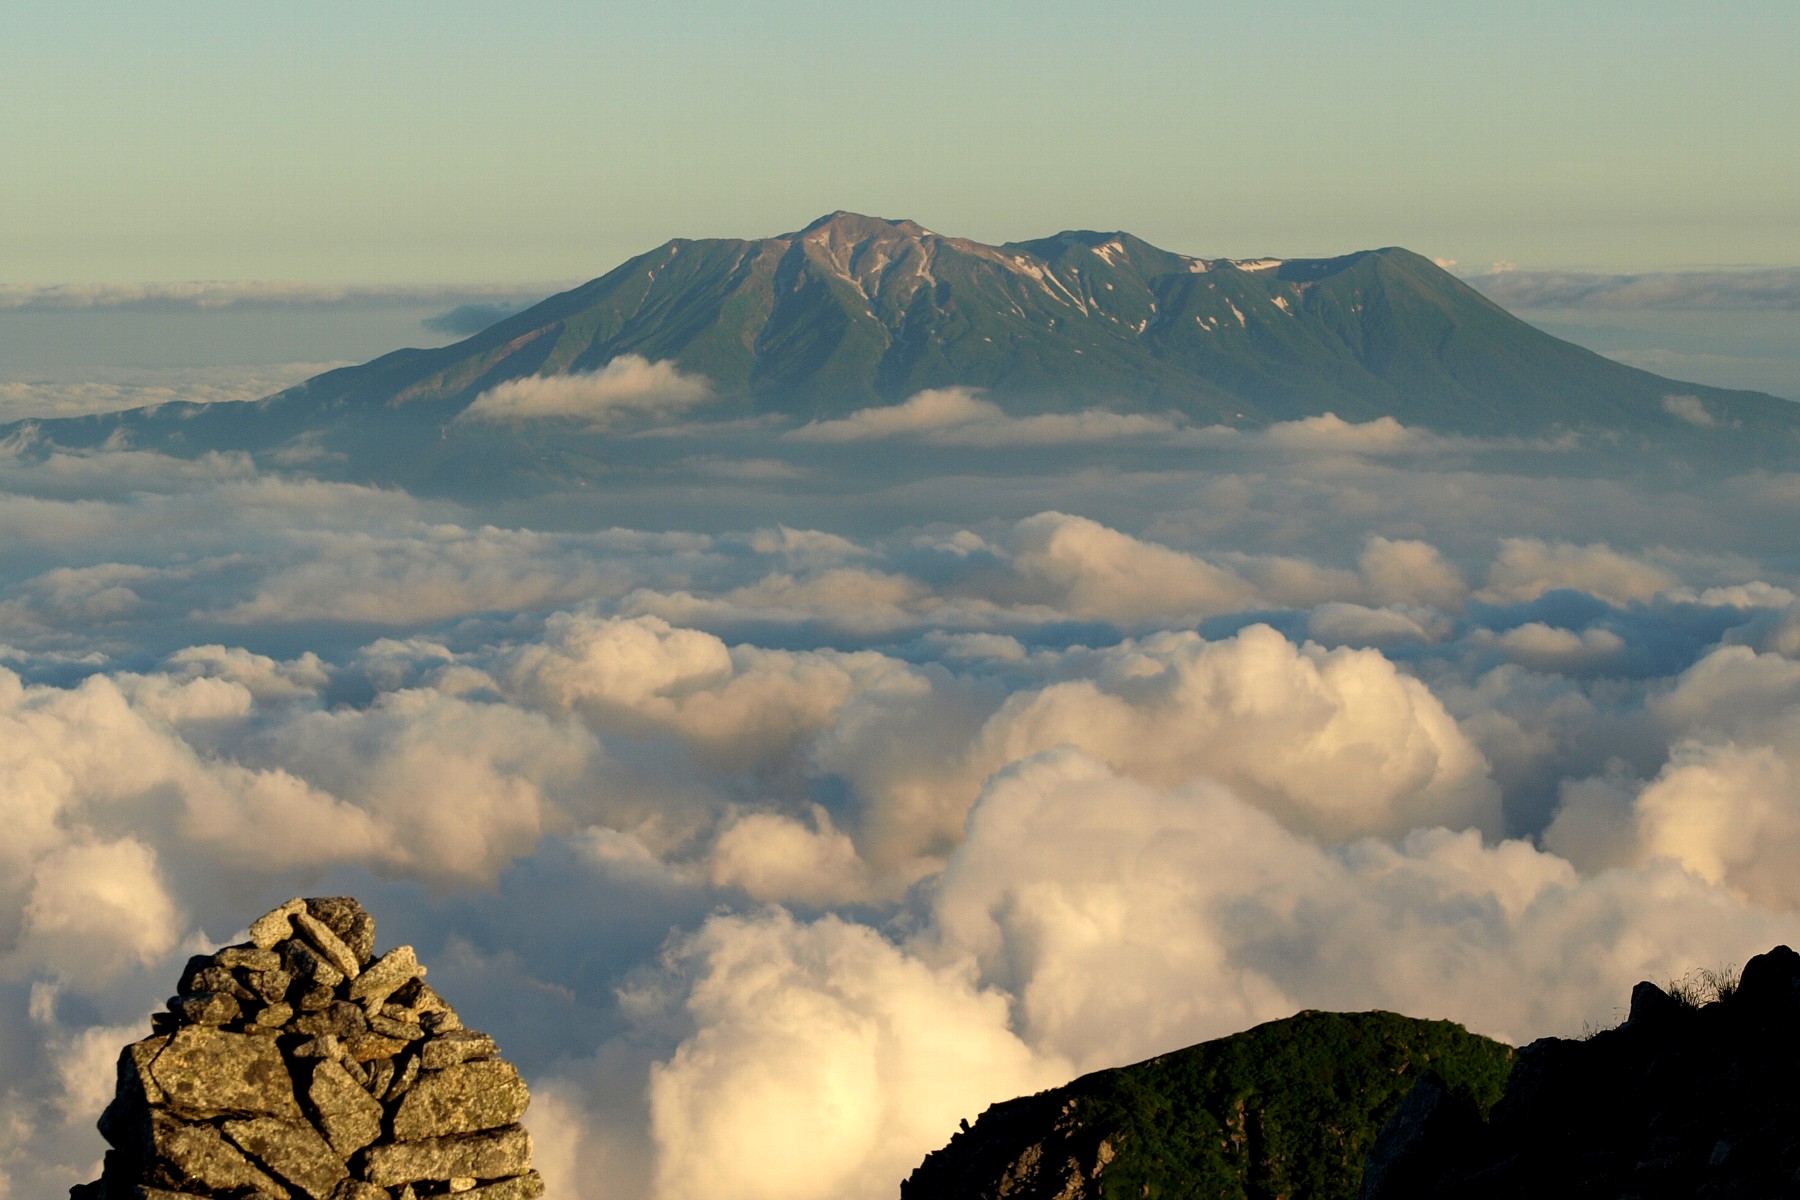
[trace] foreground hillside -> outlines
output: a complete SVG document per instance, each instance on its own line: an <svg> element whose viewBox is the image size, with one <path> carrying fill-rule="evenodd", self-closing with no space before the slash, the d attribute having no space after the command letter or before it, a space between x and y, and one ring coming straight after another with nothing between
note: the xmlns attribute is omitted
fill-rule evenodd
<svg viewBox="0 0 1800 1200"><path fill-rule="evenodd" d="M1092 1198L1356 1197L1368 1148L1415 1082L1432 1070L1480 1110L1497 1099L1513 1055L1510 1048L1443 1021L1422 1021L1382 1012L1354 1014L1308 1012L1130 1066L1090 1074L1058 1089L996 1105L924 1162L901 1187L902 1200L1080 1200Z"/></svg>

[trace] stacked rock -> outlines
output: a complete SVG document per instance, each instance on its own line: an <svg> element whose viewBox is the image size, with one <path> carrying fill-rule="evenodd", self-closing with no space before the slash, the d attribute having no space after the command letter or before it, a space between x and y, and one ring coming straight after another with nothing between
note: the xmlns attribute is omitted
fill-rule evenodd
<svg viewBox="0 0 1800 1200"><path fill-rule="evenodd" d="M71 1200L181 1200L186 1197L268 1200L413 1200L454 1193L461 1200L535 1200L545 1188L531 1165L531 1136L517 1123L530 1100L524 1081L487 1035L463 1028L457 1014L427 983L412 946L402 946L375 958L375 921L353 898L333 897L291 900L252 924L249 942L191 959L165 1012L152 1016L152 1036L127 1046L119 1056L116 1095L98 1122L109 1148L100 1180L71 1188Z"/></svg>

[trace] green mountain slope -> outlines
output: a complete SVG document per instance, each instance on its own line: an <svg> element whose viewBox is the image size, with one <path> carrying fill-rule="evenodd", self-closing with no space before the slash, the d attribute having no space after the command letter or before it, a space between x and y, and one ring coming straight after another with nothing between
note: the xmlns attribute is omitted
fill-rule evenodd
<svg viewBox="0 0 1800 1200"><path fill-rule="evenodd" d="M624 354L673 364L712 383L711 417L769 413L804 421L898 401L926 387L978 386L1014 414L1087 408L1180 413L1195 423L1248 427L1331 412L1354 422L1390 415L1410 425L1451 432L1528 436L1573 428L1620 438L1753 447L1764 460L1800 450L1800 406L1770 396L1683 384L1613 362L1521 322L1424 258L1396 247L1325 259L1205 260L1167 252L1124 233L1075 232L998 246L938 235L915 224L836 212L793 234L753 241L677 239L449 347L397 351L363 365L331 371L254 405L166 405L154 411L43 423L58 445L93 445L117 435L171 450L303 448L352 463L349 473L380 478L507 477L520 471L580 479L602 436L573 421L530 421L510 428L455 421L482 394L509 381L598 371Z"/></svg>
<svg viewBox="0 0 1800 1200"><path fill-rule="evenodd" d="M995 1105L917 1168L901 1186L901 1200L1228 1200L1273 1197L1307 1200L1357 1197L1366 1153L1384 1123L1428 1070L1485 1111L1500 1097L1511 1066L1512 1048L1473 1034L1450 1022L1417 1020L1389 1013L1305 1013L1130 1066L1094 1073L1057 1089Z"/></svg>
<svg viewBox="0 0 1800 1200"><path fill-rule="evenodd" d="M675 240L451 347L400 353L319 377L296 391L314 405L350 402L460 407L493 385L519 376L595 370L622 353L673 362L762 407L812 418L899 399L925 387L977 386L1036 411L1093 404L1126 409L1175 408L1196 419L1254 423L1334 411L1349 420L1388 415L1435 427L1496 432L1531 427L1677 421L1661 407L1670 393L1697 393L1735 420L1792 409L1771 398L1680 384L1605 359L1522 323L1423 257L1395 247L1321 260L1201 260L1163 251L1127 234L1076 232L995 247L932 233L914 224L837 213L789 235L757 241Z"/></svg>

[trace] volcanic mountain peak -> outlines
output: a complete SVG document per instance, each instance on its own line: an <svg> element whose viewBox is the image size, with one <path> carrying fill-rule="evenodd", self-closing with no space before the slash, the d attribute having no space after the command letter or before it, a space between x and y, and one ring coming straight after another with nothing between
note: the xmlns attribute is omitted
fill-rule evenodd
<svg viewBox="0 0 1800 1200"><path fill-rule="evenodd" d="M357 461L377 453L383 470L410 477L403 452L494 459L500 434L492 423L460 420L483 395L545 376L596 376L601 391L624 386L608 366L648 368L642 379L685 379L686 395L707 397L715 413L806 421L899 402L925 389L977 388L1013 416L1097 408L1247 428L1331 413L1352 423L1387 417L1430 430L1515 436L1588 429L1606 436L1749 448L1785 462L1800 440L1800 408L1773 397L1679 383L1606 359L1521 322L1422 256L1394 246L1320 259L1195 257L1164 250L1123 231L1067 230L1045 238L994 245L938 234L916 223L837 211L777 238L674 240L451 346L393 352L366 365L327 372L258 405L204 412L181 406L90 421L46 423L44 432L62 445L100 443L122 430L141 444L258 450L301 438ZM564 442L611 436L575 411L532 412L530 427Z"/></svg>

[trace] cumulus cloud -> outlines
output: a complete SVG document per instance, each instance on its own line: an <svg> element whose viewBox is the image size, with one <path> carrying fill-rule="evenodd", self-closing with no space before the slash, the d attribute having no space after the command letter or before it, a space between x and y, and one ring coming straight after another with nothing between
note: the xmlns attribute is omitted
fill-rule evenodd
<svg viewBox="0 0 1800 1200"><path fill-rule="evenodd" d="M996 404L983 398L979 389L958 388L926 389L895 405L858 410L847 417L811 422L784 434L788 441L832 444L909 437L936 444L994 448L1010 446L1079 444L1144 438L1175 433L1183 426L1172 417L1095 410L1010 417Z"/></svg>
<svg viewBox="0 0 1800 1200"><path fill-rule="evenodd" d="M970 817L969 832L934 896L938 952L975 955L986 978L1016 997L1019 1033L1034 1048L1069 1056L1080 1068L1129 1060L1305 1008L1403 1008L1424 1015L1455 1013L1473 1028L1516 1041L1544 1028L1574 1032L1643 977L1667 977L1688 965L1766 949L1782 922L1679 870L1656 866L1583 880L1566 861L1519 842L1484 843L1475 833L1422 828L1396 843L1365 841L1330 849L1293 833L1215 785L1195 784L1164 791L1120 778L1090 758L1065 751L1030 760L995 779Z"/></svg>
<svg viewBox="0 0 1800 1200"><path fill-rule="evenodd" d="M1491 567L1486 585L1478 596L1493 603L1517 603L1533 600L1550 590L1567 588L1585 592L1619 605L1646 600L1679 584L1673 573L1643 559L1621 553L1604 544L1582 545L1523 537L1503 538L1500 553Z"/></svg>
<svg viewBox="0 0 1800 1200"><path fill-rule="evenodd" d="M1625 648L1624 638L1605 628L1591 628L1577 631L1553 626L1543 622L1530 622L1492 636L1493 644L1515 661L1538 670L1553 671L1578 669L1616 658Z"/></svg>
<svg viewBox="0 0 1800 1200"><path fill-rule="evenodd" d="M1078 747L1135 777L1167 786L1199 776L1225 783L1307 834L1335 840L1370 832L1393 834L1424 824L1498 831L1498 796L1483 759L1430 691L1374 651L1296 645L1268 626L1251 626L1230 639L1210 643L1193 634L1163 633L1098 656L1084 678L1013 694L982 729L971 758L989 771L1059 744Z"/></svg>
<svg viewBox="0 0 1800 1200"><path fill-rule="evenodd" d="M1047 511L1019 523L1011 532L1012 567L1028 596L1077 614L1129 620L1154 616L1170 617L1217 612L1247 605L1254 593L1249 584L1231 572L1194 557L1114 530L1087 518Z"/></svg>
<svg viewBox="0 0 1800 1200"><path fill-rule="evenodd" d="M480 394L457 420L513 424L544 419L572 419L599 429L631 417L677 413L712 400L712 386L704 377L680 371L671 360L650 361L636 354L618 356L596 371L550 376L528 376L506 381Z"/></svg>
<svg viewBox="0 0 1800 1200"><path fill-rule="evenodd" d="M1800 764L1800 579L1790 561L1800 479L1775 471L1659 475L1581 454L1484 456L1394 425L1316 421L1254 434L1188 429L1154 437L1005 416L972 391L916 406L881 436L927 446L990 439L992 455L873 453L874 441L789 440L767 419L615 440L623 468L574 493L490 503L323 482L303 452L281 464L110 447L75 453L20 435L0 455L0 1063L0 1154L15 1191L58 1195L93 1166L109 1056L167 993L183 959L290 894L360 894L382 918L384 941L412 940L471 1022L493 1030L534 1083L533 1123L558 1195L881 1196L964 1118L1007 1096L1307 1007L1400 1009L1519 1039L1610 1021L1634 982L1741 958L1791 936Z"/></svg>
<svg viewBox="0 0 1800 1200"><path fill-rule="evenodd" d="M1372 600L1379 604L1406 604L1436 607L1448 611L1460 611L1469 589L1460 569L1445 559L1437 547L1418 539L1392 539L1377 535L1368 539L1358 560L1358 566Z"/></svg>
<svg viewBox="0 0 1800 1200"><path fill-rule="evenodd" d="M690 976L682 1006L697 1028L651 1076L649 1100L659 1157L655 1192L660 1200L686 1200L727 1195L744 1200L824 1200L891 1195L896 1183L961 1120L976 1116L993 1095L1031 1092L1067 1078L1068 1064L1037 1056L1007 1029L1007 997L978 985L959 966L935 967L905 954L873 930L831 916L805 925L778 911L713 919L673 951L671 967Z"/></svg>
<svg viewBox="0 0 1800 1200"><path fill-rule="evenodd" d="M537 706L557 711L580 711L596 728L641 732L666 729L726 769L742 769L792 753L800 739L827 726L839 710L854 697L876 689L918 692L923 683L906 664L874 652L790 652L747 646L728 647L722 639L696 629L675 627L655 616L604 619L557 613L548 620L543 639L506 656L502 670L511 690Z"/></svg>
<svg viewBox="0 0 1800 1200"><path fill-rule="evenodd" d="M1400 842L1319 846L1212 783L1160 789L1119 777L1092 758L1066 750L1033 757L994 777L970 816L968 834L932 892L928 923L903 943L834 916L803 923L780 909L714 917L670 951L655 985L641 988L640 1019L673 1010L689 1027L651 1074L652 1127L659 1150L656 1195L879 1197L991 1096L1017 1095L1085 1069L1132 1060L1306 1008L1404 1007L1427 1016L1452 1013L1483 1032L1519 1040L1527 1029L1575 1030L1605 1016L1638 977L1665 977L1692 962L1764 948L1781 926L1692 875L1662 864L1583 880L1566 861L1521 842L1484 843L1475 833L1420 829ZM828 1154L802 1153L799 1139L828 1144Z"/></svg>

